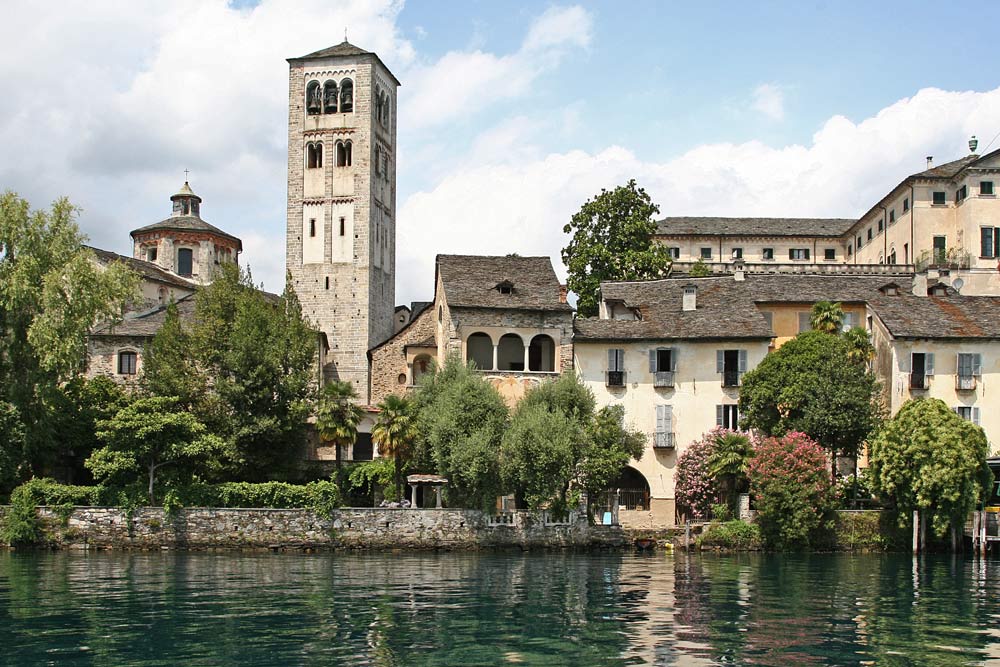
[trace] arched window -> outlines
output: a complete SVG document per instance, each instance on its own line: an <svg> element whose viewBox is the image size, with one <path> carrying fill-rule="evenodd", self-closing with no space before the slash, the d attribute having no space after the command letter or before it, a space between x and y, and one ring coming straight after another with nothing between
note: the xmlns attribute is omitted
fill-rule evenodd
<svg viewBox="0 0 1000 667"><path fill-rule="evenodd" d="M432 370L431 357L425 354L421 354L414 359L412 367L413 386L419 384L420 380Z"/></svg>
<svg viewBox="0 0 1000 667"><path fill-rule="evenodd" d="M324 85L323 99L324 101L324 113L336 113L338 104L338 88L336 82L329 80Z"/></svg>
<svg viewBox="0 0 1000 667"><path fill-rule="evenodd" d="M377 120L381 123L382 115L383 95L380 88L376 87L375 96L374 115Z"/></svg>
<svg viewBox="0 0 1000 667"><path fill-rule="evenodd" d="M493 345L492 340L489 335L481 332L470 335L466 342L466 362L470 361L474 363L479 370L493 370Z"/></svg>
<svg viewBox="0 0 1000 667"><path fill-rule="evenodd" d="M352 162L352 141L347 141L345 142L338 142L336 148L336 166L339 167L351 166Z"/></svg>
<svg viewBox="0 0 1000 667"><path fill-rule="evenodd" d="M387 93L384 100L382 109L383 119L383 124L387 129L390 125L390 99Z"/></svg>
<svg viewBox="0 0 1000 667"><path fill-rule="evenodd" d="M896 258L896 253L895 249L892 249L889 255L887 263L891 265L895 265L897 263Z"/></svg>
<svg viewBox="0 0 1000 667"><path fill-rule="evenodd" d="M343 113L353 112L353 83L351 79L345 79L341 82L340 93L340 111Z"/></svg>
<svg viewBox="0 0 1000 667"><path fill-rule="evenodd" d="M118 355L118 373L124 375L135 375L137 372L137 353L134 351L120 351Z"/></svg>
<svg viewBox="0 0 1000 667"><path fill-rule="evenodd" d="M376 175L382 175L381 166L381 150L380 146L376 145L375 148L375 154L374 163Z"/></svg>
<svg viewBox="0 0 1000 667"><path fill-rule="evenodd" d="M308 114L313 115L321 113L323 104L321 87L319 81L312 81L307 85L306 98L306 105Z"/></svg>
<svg viewBox="0 0 1000 667"><path fill-rule="evenodd" d="M552 372L555 370L555 344L553 339L549 335L541 334L535 336L531 341L529 347L529 371Z"/></svg>
<svg viewBox="0 0 1000 667"><path fill-rule="evenodd" d="M499 339L497 354L497 369L503 371L524 371L524 344L522 339L517 334L506 334Z"/></svg>
<svg viewBox="0 0 1000 667"><path fill-rule="evenodd" d="M189 248L182 248L178 250L177 257L177 273L182 276L190 277L193 272L193 251Z"/></svg>
<svg viewBox="0 0 1000 667"><path fill-rule="evenodd" d="M307 168L321 168L323 165L323 147L322 143L311 144L307 144Z"/></svg>

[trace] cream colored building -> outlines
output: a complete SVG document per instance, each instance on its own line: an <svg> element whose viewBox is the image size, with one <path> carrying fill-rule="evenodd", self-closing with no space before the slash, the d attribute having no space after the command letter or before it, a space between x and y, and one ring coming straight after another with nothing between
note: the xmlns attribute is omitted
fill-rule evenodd
<svg viewBox="0 0 1000 667"><path fill-rule="evenodd" d="M755 367L767 355L773 334L764 316L756 308L745 282L719 277L602 284L600 317L575 321L574 362L577 373L594 392L599 405L623 405L628 426L647 435L647 449L639 460L632 462L628 477L648 484L649 502L630 502L620 520L630 525L671 525L675 522L674 477L678 457L689 444L714 427L738 428L739 387L743 374Z"/></svg>

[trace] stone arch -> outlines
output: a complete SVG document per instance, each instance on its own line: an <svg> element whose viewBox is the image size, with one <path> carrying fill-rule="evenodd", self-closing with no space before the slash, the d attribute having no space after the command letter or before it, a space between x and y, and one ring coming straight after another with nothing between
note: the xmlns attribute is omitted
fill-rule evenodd
<svg viewBox="0 0 1000 667"><path fill-rule="evenodd" d="M352 143L349 139L345 141L338 141L336 145L336 167L347 167L352 165Z"/></svg>
<svg viewBox="0 0 1000 667"><path fill-rule="evenodd" d="M475 332L466 339L466 362L472 361L479 370L493 370L493 342L491 338L488 334L481 332Z"/></svg>
<svg viewBox="0 0 1000 667"><path fill-rule="evenodd" d="M338 99L339 95L337 83L331 79L325 82L323 90L323 103L324 113L336 113L338 106Z"/></svg>
<svg viewBox="0 0 1000 667"><path fill-rule="evenodd" d="M353 81L349 78L345 78L340 85L340 112L344 113L353 112Z"/></svg>
<svg viewBox="0 0 1000 667"><path fill-rule="evenodd" d="M412 366L412 384L417 385L421 379L432 372L432 360L430 354L420 354L414 358Z"/></svg>
<svg viewBox="0 0 1000 667"><path fill-rule="evenodd" d="M554 339L550 336L546 334L538 334L531 339L528 351L529 371L546 372L555 372L555 352L556 348Z"/></svg>
<svg viewBox="0 0 1000 667"><path fill-rule="evenodd" d="M519 335L512 333L508 333L501 336L497 346L497 370L506 371L521 371L525 370L524 366L525 358L525 348L523 339Z"/></svg>
<svg viewBox="0 0 1000 667"><path fill-rule="evenodd" d="M322 168L323 164L323 144L319 142L314 143L310 142L307 146L307 160L306 167L311 169L314 168Z"/></svg>
<svg viewBox="0 0 1000 667"><path fill-rule="evenodd" d="M306 106L308 114L313 115L322 113L323 103L323 97L320 82L315 80L309 82L306 89Z"/></svg>
<svg viewBox="0 0 1000 667"><path fill-rule="evenodd" d="M648 481L640 471L631 466L626 466L608 488L609 492L617 494L619 505L631 509L649 510L651 493Z"/></svg>

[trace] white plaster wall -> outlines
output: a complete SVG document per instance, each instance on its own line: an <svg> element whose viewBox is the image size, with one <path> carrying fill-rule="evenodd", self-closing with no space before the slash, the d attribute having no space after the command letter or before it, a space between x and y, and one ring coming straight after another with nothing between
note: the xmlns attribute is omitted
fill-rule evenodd
<svg viewBox="0 0 1000 667"><path fill-rule="evenodd" d="M321 204L303 205L302 234L302 260L303 264L323 263L324 259L324 206ZM311 218L316 220L316 233L314 237L309 236Z"/></svg>

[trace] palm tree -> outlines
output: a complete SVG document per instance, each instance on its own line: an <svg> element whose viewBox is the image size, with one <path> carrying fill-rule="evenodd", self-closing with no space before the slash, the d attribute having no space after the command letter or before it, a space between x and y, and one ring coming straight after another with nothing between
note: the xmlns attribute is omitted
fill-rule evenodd
<svg viewBox="0 0 1000 667"><path fill-rule="evenodd" d="M855 363L862 363L866 364L875 358L875 350L868 333L863 327L854 327L844 334L844 338L849 347L848 354L849 360Z"/></svg>
<svg viewBox="0 0 1000 667"><path fill-rule="evenodd" d="M731 431L725 431L718 434L713 450L707 461L709 474L720 481L726 503L735 511L735 497L740 488L745 485L748 466L753 453L752 445L749 437L743 433Z"/></svg>
<svg viewBox="0 0 1000 667"><path fill-rule="evenodd" d="M332 443L335 447L335 458L338 468L341 462L341 447L353 444L357 437L357 428L364 414L362 409L353 402L358 397L349 381L334 381L324 386L318 403L316 426L320 439L324 442Z"/></svg>
<svg viewBox="0 0 1000 667"><path fill-rule="evenodd" d="M813 329L827 333L836 334L840 332L844 316L844 312L840 304L827 301L820 301L815 303L812 309L810 319L810 324Z"/></svg>
<svg viewBox="0 0 1000 667"><path fill-rule="evenodd" d="M407 398L390 394L378 406L380 413L372 431L372 438L377 447L380 456L394 458L395 474L396 498L402 498L402 471L404 463L410 456L413 443L418 435L411 402Z"/></svg>

